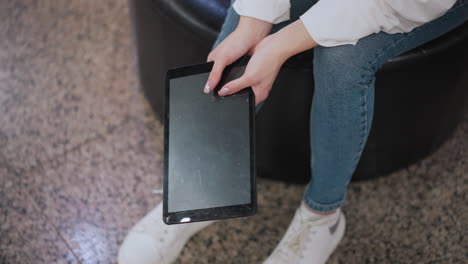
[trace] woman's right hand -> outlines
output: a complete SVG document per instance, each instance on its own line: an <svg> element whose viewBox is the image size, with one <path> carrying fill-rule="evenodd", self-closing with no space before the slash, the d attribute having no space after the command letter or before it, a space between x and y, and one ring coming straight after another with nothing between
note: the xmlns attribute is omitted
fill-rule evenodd
<svg viewBox="0 0 468 264"><path fill-rule="evenodd" d="M214 64L204 89L204 93L208 93L219 83L224 68L246 54L252 54L257 44L261 42L270 32L272 27L272 24L268 22L254 18L245 16L241 16L238 25L234 31L227 37L213 50L209 54L207 58L207 62L214 61Z"/></svg>

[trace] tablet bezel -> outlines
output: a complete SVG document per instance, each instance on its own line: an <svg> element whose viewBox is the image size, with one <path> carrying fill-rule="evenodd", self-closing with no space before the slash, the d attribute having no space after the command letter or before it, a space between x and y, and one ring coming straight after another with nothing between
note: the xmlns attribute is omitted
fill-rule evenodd
<svg viewBox="0 0 468 264"><path fill-rule="evenodd" d="M255 215L257 208L256 182L255 145L255 96L251 87L245 88L237 93L243 93L247 92L249 96L249 107L250 161L250 170L251 202L247 204L243 204L201 209L171 212L168 212L168 186L169 184L168 171L169 135L169 117L170 109L169 105L170 89L170 79L197 74L210 72L213 66L213 62L204 63L167 70L165 81L164 132L164 168L163 191L163 221L167 224L177 224L204 221ZM243 57L227 67L224 72L230 71L233 67L244 66L247 64L249 58ZM212 92L214 96L219 96L218 92L223 83L222 79Z"/></svg>

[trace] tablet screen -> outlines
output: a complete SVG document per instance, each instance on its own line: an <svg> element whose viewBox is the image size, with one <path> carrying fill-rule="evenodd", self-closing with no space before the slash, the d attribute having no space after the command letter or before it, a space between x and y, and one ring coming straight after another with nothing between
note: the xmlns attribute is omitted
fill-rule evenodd
<svg viewBox="0 0 468 264"><path fill-rule="evenodd" d="M225 97L220 97L212 93L206 94L202 90L207 80L209 72L169 79L170 91L168 118L169 116L168 151L168 212L172 212L210 208L251 203L251 178L249 123L249 100L248 94L237 94Z"/></svg>

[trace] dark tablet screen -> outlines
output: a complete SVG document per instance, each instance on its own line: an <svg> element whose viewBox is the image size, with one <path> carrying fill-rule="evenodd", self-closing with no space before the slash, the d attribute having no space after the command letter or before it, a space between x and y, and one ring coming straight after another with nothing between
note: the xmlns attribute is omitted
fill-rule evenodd
<svg viewBox="0 0 468 264"><path fill-rule="evenodd" d="M251 149L249 119L249 97L248 93L235 94L227 97L221 97L212 93L206 95L203 91L203 87L207 80L209 72L173 78L169 80L170 91L168 116L169 120L168 135L168 212L184 211L243 204L248 204L252 202L251 191Z"/></svg>

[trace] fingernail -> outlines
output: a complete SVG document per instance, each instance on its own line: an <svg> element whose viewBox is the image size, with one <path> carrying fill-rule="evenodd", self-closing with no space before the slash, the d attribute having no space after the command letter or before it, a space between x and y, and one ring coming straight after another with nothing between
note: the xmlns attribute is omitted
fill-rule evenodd
<svg viewBox="0 0 468 264"><path fill-rule="evenodd" d="M223 87L219 92L222 96L223 95L229 92L231 90L227 87Z"/></svg>
<svg viewBox="0 0 468 264"><path fill-rule="evenodd" d="M204 93L209 93L210 87L212 83L212 80L208 80L204 88Z"/></svg>

